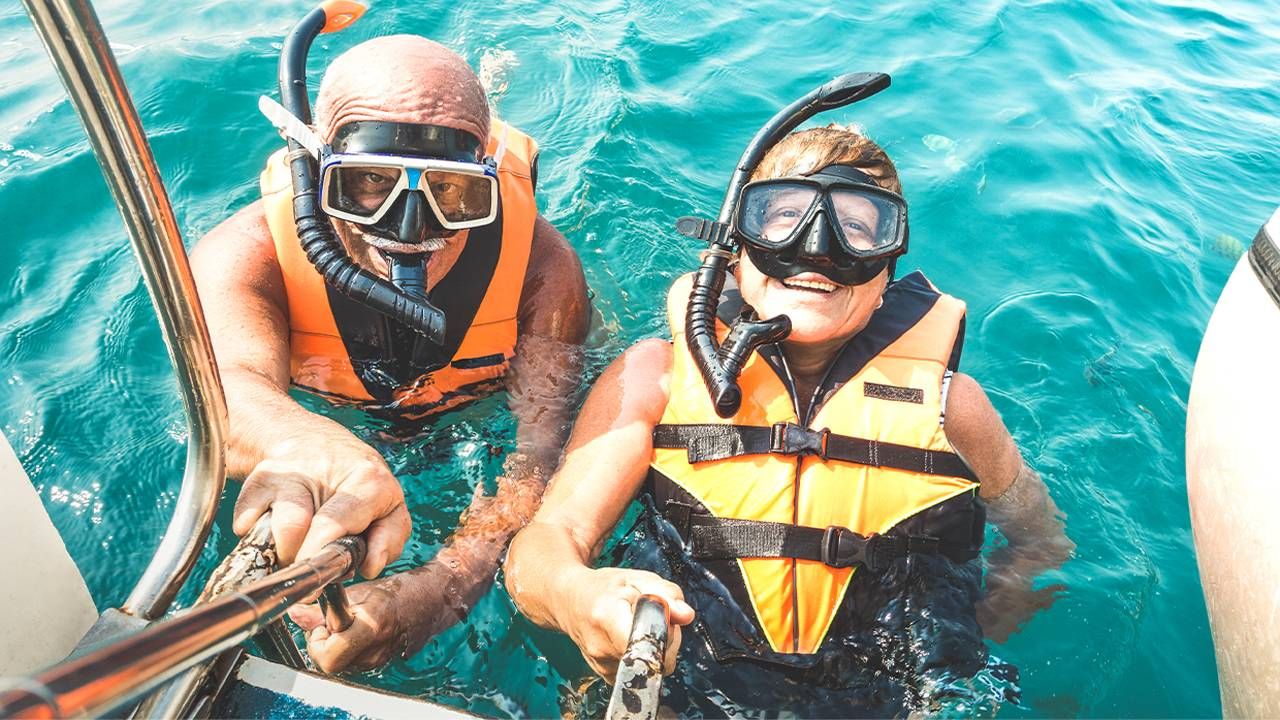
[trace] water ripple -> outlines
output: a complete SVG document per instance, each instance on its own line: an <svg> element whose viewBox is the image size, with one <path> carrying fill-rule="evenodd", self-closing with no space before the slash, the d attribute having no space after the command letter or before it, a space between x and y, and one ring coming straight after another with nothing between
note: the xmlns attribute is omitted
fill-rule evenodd
<svg viewBox="0 0 1280 720"><path fill-rule="evenodd" d="M490 3L375 5L354 29L316 41L312 71L359 39L391 32L421 32L458 50L477 67L497 62L496 111L541 143L539 206L577 248L595 299L589 375L637 338L665 333L661 299L672 278L694 266L698 247L672 232L676 216L714 214L743 143L776 108L835 73L888 70L895 86L878 98L828 118L861 125L894 155L912 211L912 252L902 267L922 266L939 286L961 294L971 309L964 369L978 378L1067 514L1079 555L1047 581L1067 584L1068 596L996 652L1022 669L1024 706L1001 709L1011 715L1171 716L1217 714L1214 667L1189 534L1181 461L1189 372L1210 307L1245 243L1280 200L1280 14L1266 2L1157 0L1093 4L998 0L963 3L667 3L644 0L550 3L516 0L498 7ZM0 9L0 177L0 206L11 241L0 250L0 349L7 361L0 389L1 425L25 464L101 607L120 601L147 560L171 511L183 454L182 422L164 349L114 208L76 118L23 12L13 3ZM296 6L194 1L168 4L106 3L99 8L190 244L255 195L262 159L278 142L254 108L257 95L274 92L278 43L300 12ZM504 590L494 589L466 622L368 681L499 716L556 715L575 696L586 669L571 643L515 617ZM347 411L338 414L380 449L404 478L417 523L401 569L435 554L478 486L490 484L511 444L512 420L497 397L430 425L410 442L390 440L382 422ZM205 572L232 541L220 526L200 562Z"/></svg>

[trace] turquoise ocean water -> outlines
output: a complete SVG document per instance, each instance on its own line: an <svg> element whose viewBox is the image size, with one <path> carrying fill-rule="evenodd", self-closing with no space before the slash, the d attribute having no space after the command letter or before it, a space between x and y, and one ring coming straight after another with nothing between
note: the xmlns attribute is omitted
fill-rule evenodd
<svg viewBox="0 0 1280 720"><path fill-rule="evenodd" d="M1202 328L1232 265L1280 196L1280 3L1194 0L1103 3L1027 2L711 3L644 0L393 3L383 0L351 30L320 40L312 53L313 88L325 61L360 39L393 32L416 32L446 43L491 77L497 112L542 142L540 208L579 249L598 313L590 342L595 371L631 341L665 332L659 302L672 278L695 265L696 248L671 231L675 216L715 211L734 161L749 136L777 107L833 75L858 69L890 72L895 85L879 97L829 118L859 123L896 158L912 213L912 251L905 262L970 304L965 369L982 383L1065 512L1078 555L1045 582L1066 583L1067 594L995 653L1022 668L1023 704L1001 710L1006 716L1211 716L1220 712L1213 654L1190 535L1183 471L1185 398ZM0 213L7 238L0 246L0 419L101 608L122 602L150 556L171 512L184 456L184 424L162 341L119 219L77 119L21 7L0 5ZM308 3L186 1L169 3L101 2L98 8L147 129L189 244L256 195L260 163L279 142L254 109L258 94L274 93L278 43ZM362 680L459 707L505 716L553 716L570 704L586 668L570 643L514 618L506 592L495 587L466 623L433 640L421 654ZM381 442L376 423L350 410L341 416L382 449L405 484L417 525L406 563L431 557L477 485L492 477L511 442L512 422L499 396L447 417L408 447ZM227 528L234 485L196 575L204 576L233 543Z"/></svg>

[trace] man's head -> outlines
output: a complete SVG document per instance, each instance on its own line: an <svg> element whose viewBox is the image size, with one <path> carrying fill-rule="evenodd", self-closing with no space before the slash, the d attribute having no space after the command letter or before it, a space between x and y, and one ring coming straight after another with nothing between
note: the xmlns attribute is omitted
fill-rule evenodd
<svg viewBox="0 0 1280 720"><path fill-rule="evenodd" d="M484 90L474 72L460 56L441 45L418 36L398 35L377 38L360 44L339 56L328 68L320 86L315 111L316 130L336 153L371 153L470 163L482 161L491 120ZM375 250L385 253L411 254L441 250L459 237L458 231L442 227L430 203L463 202L450 196L458 191L456 183L423 174L422 184L430 186L433 198L418 192L397 192L394 197L386 195L402 170L362 167L343 176L343 197L357 213L372 208L379 189L389 201L377 223L366 224L334 219L339 235L351 256L369 270L384 266ZM337 195L336 188L328 185L324 191Z"/></svg>
<svg viewBox="0 0 1280 720"><path fill-rule="evenodd" d="M752 182L794 177L802 182L746 186L738 218L739 231L752 235L757 242L745 242L737 273L744 299L764 318L787 314L792 322L792 342L821 342L859 332L875 310L889 279L889 260L858 263L848 249L875 254L878 243L893 243L905 237L905 208L899 205L901 188L895 165L878 145L854 130L834 125L792 133L770 149L753 173ZM768 243L777 243L776 252L764 249Z"/></svg>

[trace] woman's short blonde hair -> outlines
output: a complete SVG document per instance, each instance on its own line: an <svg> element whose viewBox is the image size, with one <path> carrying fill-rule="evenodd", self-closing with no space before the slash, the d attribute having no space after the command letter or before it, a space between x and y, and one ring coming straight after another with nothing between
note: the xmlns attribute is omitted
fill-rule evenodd
<svg viewBox="0 0 1280 720"><path fill-rule="evenodd" d="M883 149L852 126L831 125L825 127L808 129L790 134L768 151L751 176L751 180L812 174L832 164L840 164L852 166L867 174L882 188L901 194L901 183L894 164Z"/></svg>

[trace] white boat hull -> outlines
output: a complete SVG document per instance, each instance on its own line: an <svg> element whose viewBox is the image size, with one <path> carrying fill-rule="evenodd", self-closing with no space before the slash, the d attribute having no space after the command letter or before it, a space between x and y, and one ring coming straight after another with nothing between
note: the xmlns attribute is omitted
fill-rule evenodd
<svg viewBox="0 0 1280 720"><path fill-rule="evenodd" d="M0 435L0 546L3 550L0 562L0 676L27 675L65 658L97 618L98 613L83 579L7 439Z"/></svg>
<svg viewBox="0 0 1280 720"><path fill-rule="evenodd" d="M1197 558L1215 644L1224 714L1228 717L1280 717L1280 461L1280 307L1269 295L1246 256L1240 260L1223 291L1206 330L1194 372L1188 408L1187 443L1187 482ZM1280 209L1264 230L1280 242Z"/></svg>

